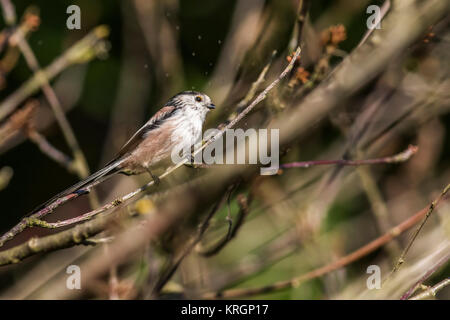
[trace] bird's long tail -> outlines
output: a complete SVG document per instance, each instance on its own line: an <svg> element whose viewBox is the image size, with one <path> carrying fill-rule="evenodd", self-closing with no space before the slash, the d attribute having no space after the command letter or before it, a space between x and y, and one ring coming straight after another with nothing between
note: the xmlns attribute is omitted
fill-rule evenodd
<svg viewBox="0 0 450 320"><path fill-rule="evenodd" d="M71 194L86 190L93 185L105 180L121 170L118 167L122 161L121 159L117 159L119 160L113 161L103 168L92 174L85 179L79 182L59 193L50 199L33 210L30 214L36 213L37 212L61 198Z"/></svg>

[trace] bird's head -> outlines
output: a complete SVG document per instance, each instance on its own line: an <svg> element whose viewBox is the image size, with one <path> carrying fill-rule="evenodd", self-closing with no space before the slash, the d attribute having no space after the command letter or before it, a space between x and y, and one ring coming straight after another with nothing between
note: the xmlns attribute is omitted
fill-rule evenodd
<svg viewBox="0 0 450 320"><path fill-rule="evenodd" d="M168 101L166 105L168 105L183 108L188 108L194 111L201 112L199 113L205 114L216 107L212 102L210 97L203 93L195 91L184 91L174 96Z"/></svg>

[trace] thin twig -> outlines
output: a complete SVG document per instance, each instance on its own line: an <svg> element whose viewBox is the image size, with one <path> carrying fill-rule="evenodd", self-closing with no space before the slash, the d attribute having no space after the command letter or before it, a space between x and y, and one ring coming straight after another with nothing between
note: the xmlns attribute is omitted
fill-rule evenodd
<svg viewBox="0 0 450 320"><path fill-rule="evenodd" d="M413 234L410 240L405 248L401 254L394 267L386 279L385 278L384 285L388 281L394 273L398 271L401 266L405 261L406 256L412 246L418 235L427 221L429 217L434 210L441 199L444 198L447 193L450 189L450 184L448 184L441 193L438 198L433 201L430 205L427 211L425 216L422 221Z"/></svg>
<svg viewBox="0 0 450 320"><path fill-rule="evenodd" d="M359 160L347 160L343 159L335 160L318 160L288 163L280 165L280 168L307 168L312 166L325 165L332 165L353 166L394 163L404 162L408 160L418 151L418 147L410 145L406 150L396 155L387 157L373 159Z"/></svg>

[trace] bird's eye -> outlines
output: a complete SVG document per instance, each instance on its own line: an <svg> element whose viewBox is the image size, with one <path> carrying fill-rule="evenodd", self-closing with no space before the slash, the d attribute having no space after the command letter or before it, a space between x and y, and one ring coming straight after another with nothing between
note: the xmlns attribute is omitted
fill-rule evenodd
<svg viewBox="0 0 450 320"><path fill-rule="evenodd" d="M204 99L200 96L196 96L195 99L197 102L200 102Z"/></svg>

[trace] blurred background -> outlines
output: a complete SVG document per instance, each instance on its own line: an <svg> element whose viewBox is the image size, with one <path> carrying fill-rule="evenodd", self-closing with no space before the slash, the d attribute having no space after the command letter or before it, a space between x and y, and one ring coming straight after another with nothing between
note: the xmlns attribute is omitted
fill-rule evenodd
<svg viewBox="0 0 450 320"><path fill-rule="evenodd" d="M273 79L287 63L300 38L303 52L293 75L284 85L287 89L270 96L241 127L265 127L272 117L299 104L358 45L368 30L366 8L372 4L382 6L385 1L320 0L308 2L307 18L299 38L296 34L299 0L261 0L69 1L13 1L19 24L27 20L33 27L26 36L40 66L46 67L99 25L107 25L109 34L88 60L67 66L51 82L92 173L107 163L134 132L173 95L184 90L198 90L207 93L219 108L208 117L206 128L214 127L229 118L265 66L272 61L266 79ZM200 247L213 243L227 233L227 214L239 212L239 196L253 194L249 212L235 237L218 253L206 258L200 254L202 248L187 256L164 291L168 294L185 294L229 288L257 287L292 278L333 261L373 240L428 205L450 181L450 103L449 62L450 34L448 15L397 56L370 84L342 103L338 111L331 113L282 153L281 163L310 160L349 158L375 158L397 154L412 144L419 147L419 152L407 162L360 167L322 167L283 169L277 176L239 185L214 217ZM431 217L413 248L402 276L412 278L390 291L379 295L366 288L367 266L375 264L388 271L410 239L408 232L346 267L307 282L281 290L254 296L258 298L286 299L399 298L426 271L441 263L425 284L431 285L449 277L450 266L441 260L450 254L449 206L444 204ZM79 181L79 175L49 158L27 134L18 129L1 139L0 175L1 233L6 232L28 212L65 188ZM57 279L62 279L66 266L87 259L90 248L81 246L32 257L19 264L0 268L0 298L69 298L55 289ZM132 259L117 271L122 285L119 298L144 298L154 269L161 268L161 263L153 264L165 253L147 248L146 253ZM38 89L20 104L21 109L29 103L34 105L33 127L55 148L71 158L72 153L42 91ZM0 99L4 101L34 75L18 48L3 48L1 64ZM149 180L141 177L118 177L98 188L99 198L105 203L138 187ZM71 217L89 210L89 198L83 197L59 210L48 221ZM81 30L68 30L66 8L74 3L81 8ZM90 298L109 298L106 277L81 295ZM51 231L32 228L4 246L9 249L34 235L45 235ZM438 298L449 299L449 288L439 291ZM7 24L3 18L0 24L7 31ZM33 279L38 272L42 277Z"/></svg>

